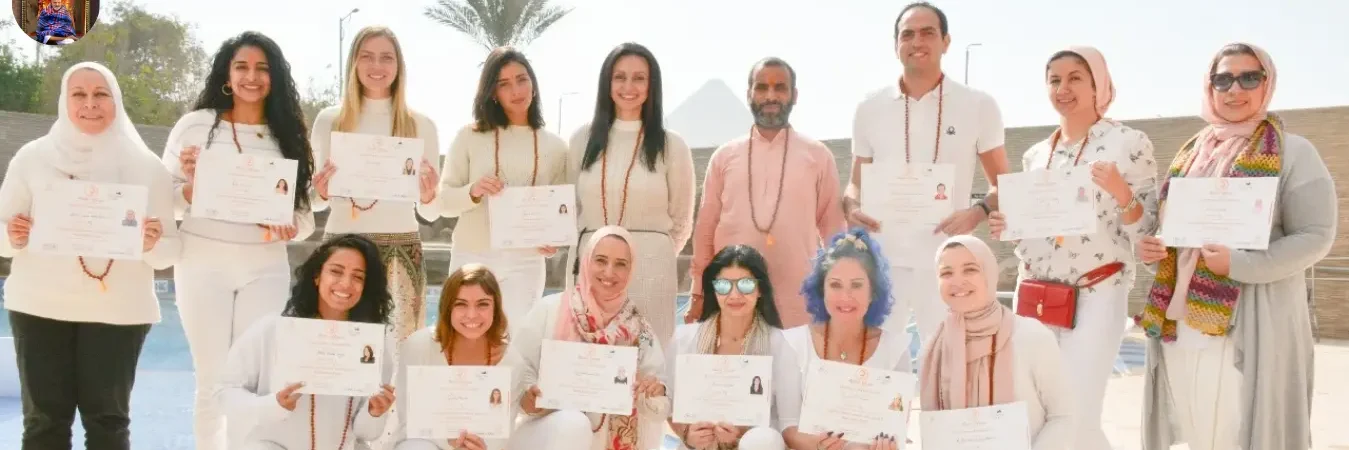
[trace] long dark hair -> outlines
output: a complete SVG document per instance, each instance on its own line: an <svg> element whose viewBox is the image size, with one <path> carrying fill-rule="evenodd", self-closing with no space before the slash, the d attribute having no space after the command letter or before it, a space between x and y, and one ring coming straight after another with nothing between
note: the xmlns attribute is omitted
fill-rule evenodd
<svg viewBox="0 0 1349 450"><path fill-rule="evenodd" d="M349 321L355 322L388 324L393 307L391 295L388 291L386 268L380 256L378 247L368 238L355 234L342 234L322 243L294 272L295 281L282 315L290 317L310 318L317 317L318 313L319 294L317 282L325 262L339 249L350 249L361 253L366 265L364 284L361 297L349 312Z"/></svg>
<svg viewBox="0 0 1349 450"><path fill-rule="evenodd" d="M298 161L298 171L295 184L294 210L306 210L310 207L308 194L313 171L313 157L308 137L309 133L301 106L299 93L291 74L291 69L280 48L273 40L258 32L248 31L224 42L214 56L210 73L192 109L197 110L211 109L215 111L215 121L208 135L207 142L212 140L224 112L232 110L234 106L233 96L225 94L223 88L229 81L231 61L240 48L251 46L260 49L267 59L271 85L269 94L265 97L263 111L268 129L277 143L284 158Z"/></svg>
<svg viewBox="0 0 1349 450"><path fill-rule="evenodd" d="M474 102L473 116L475 122L474 131L483 132L508 126L509 120L501 104L495 95L498 79L502 70L508 63L515 62L523 65L531 81L532 89L532 99L529 107L527 120L531 128L537 130L546 126L541 111L539 82L534 70L525 55L512 47L498 47L489 54L483 65Z"/></svg>
<svg viewBox="0 0 1349 450"><path fill-rule="evenodd" d="M612 81L615 65L620 58L630 55L635 55L645 59L649 67L648 94L641 111L643 141L641 159L647 171L655 171L657 160L663 156L666 143L666 133L663 120L663 95L661 71L657 60L649 49L637 43L628 42L621 44L612 50L603 63L599 77L597 97L589 134L589 138L581 164L583 170L587 170L597 161L608 146L609 133L616 116L616 109L612 97Z"/></svg>
<svg viewBox="0 0 1349 450"><path fill-rule="evenodd" d="M774 301L774 290L769 278L766 261L756 249L748 245L739 244L725 247L717 253L703 271L700 280L705 296L715 295L713 283L723 269L730 267L739 267L747 270L758 282L759 298L756 303L755 310L768 324L776 328L782 328L782 322ZM704 302L699 321L705 321L720 312L720 306L714 297Z"/></svg>

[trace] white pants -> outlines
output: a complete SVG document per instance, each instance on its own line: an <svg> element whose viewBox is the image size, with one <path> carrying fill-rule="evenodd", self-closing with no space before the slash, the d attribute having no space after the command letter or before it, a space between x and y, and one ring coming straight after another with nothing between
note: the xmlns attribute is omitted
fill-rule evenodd
<svg viewBox="0 0 1349 450"><path fill-rule="evenodd" d="M583 412L566 410L568 411L557 411L536 419L522 421L511 434L507 449L514 450L590 450L593 446L596 434L591 431L593 428L590 420Z"/></svg>
<svg viewBox="0 0 1349 450"><path fill-rule="evenodd" d="M197 450L222 450L226 448L225 417L212 396L217 376L225 362L231 343L261 317L279 314L286 302L290 286L289 264L285 243L250 245L224 243L183 233L182 240L182 257L174 270L176 302L193 361L196 385L194 416L194 433Z"/></svg>
<svg viewBox="0 0 1349 450"><path fill-rule="evenodd" d="M1234 346L1230 338L1214 339L1210 345L1203 347L1186 344L1183 336L1180 342L1162 344L1167 380L1171 389L1171 400L1180 429L1180 439L1187 443L1191 450L1235 450L1239 448L1238 439L1242 409L1239 404L1240 390L1244 375L1235 367Z"/></svg>
<svg viewBox="0 0 1349 450"><path fill-rule="evenodd" d="M512 332L524 319L534 305L543 295L546 278L546 268L545 259L535 249L520 249L516 250L493 250L481 252L452 251L448 272L451 273L466 264L475 263L486 265L495 276L502 290L502 305Z"/></svg>
<svg viewBox="0 0 1349 450"><path fill-rule="evenodd" d="M1094 286L1095 291L1080 289L1078 298L1075 329L1069 330L1054 328L1063 361L1066 378L1076 413L1076 429L1073 450L1108 450L1112 449L1101 424L1105 392L1117 357L1124 332L1121 319L1127 316L1127 298L1131 283L1127 281L1121 285L1114 285L1115 280L1126 275L1118 274Z"/></svg>
<svg viewBox="0 0 1349 450"><path fill-rule="evenodd" d="M916 317L919 334L919 345L923 344L934 335L938 326L948 316L948 308L941 298L937 285L937 276L932 263L912 268L899 266L898 261L901 256L896 256L891 259L890 276L894 301L891 311L883 326L884 332L898 334L904 344L902 348L906 352L910 349L911 339L907 329L911 317Z"/></svg>

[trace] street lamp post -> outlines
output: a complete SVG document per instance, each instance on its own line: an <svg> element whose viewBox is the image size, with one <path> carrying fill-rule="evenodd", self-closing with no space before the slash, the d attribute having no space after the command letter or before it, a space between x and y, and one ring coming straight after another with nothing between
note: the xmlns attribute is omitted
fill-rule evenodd
<svg viewBox="0 0 1349 450"><path fill-rule="evenodd" d="M338 60L339 80L339 84L338 89L341 90L345 82L345 72L343 62L344 48L343 50L344 37L344 29L345 23L351 16L359 11L359 8L353 8L351 11L339 19L339 56Z"/></svg>
<svg viewBox="0 0 1349 450"><path fill-rule="evenodd" d="M973 47L981 46L981 43L971 43L966 46L965 51L965 57L964 80L964 84L968 85L969 84L968 80L970 55L970 49Z"/></svg>
<svg viewBox="0 0 1349 450"><path fill-rule="evenodd" d="M558 134L562 136L563 130L563 107L563 100L568 96L578 94L578 92L573 91L569 92L566 92L560 95L558 99Z"/></svg>

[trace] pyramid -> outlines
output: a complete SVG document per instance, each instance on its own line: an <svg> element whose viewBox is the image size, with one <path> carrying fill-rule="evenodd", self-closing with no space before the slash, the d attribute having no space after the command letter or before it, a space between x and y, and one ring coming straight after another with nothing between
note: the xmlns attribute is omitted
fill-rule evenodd
<svg viewBox="0 0 1349 450"><path fill-rule="evenodd" d="M719 146L732 139L745 135L753 123L753 117L743 98L743 93L738 94L727 85L725 81L718 79L711 79L687 98L666 117L666 127L680 134L691 148L697 149Z"/></svg>

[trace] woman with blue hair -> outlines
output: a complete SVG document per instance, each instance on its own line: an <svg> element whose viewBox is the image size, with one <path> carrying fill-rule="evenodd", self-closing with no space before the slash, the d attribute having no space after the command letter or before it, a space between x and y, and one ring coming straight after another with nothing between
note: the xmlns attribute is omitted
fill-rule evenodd
<svg viewBox="0 0 1349 450"><path fill-rule="evenodd" d="M901 336L883 331L881 327L890 313L893 301L887 261L876 241L863 229L857 228L832 236L815 259L811 273L806 278L801 288L812 323L787 330L783 334L795 351L803 372L815 361L821 359L892 371L910 372L910 354ZM790 448L834 448L843 444L839 436L797 433L797 442L788 442ZM890 437L877 437L889 442Z"/></svg>

